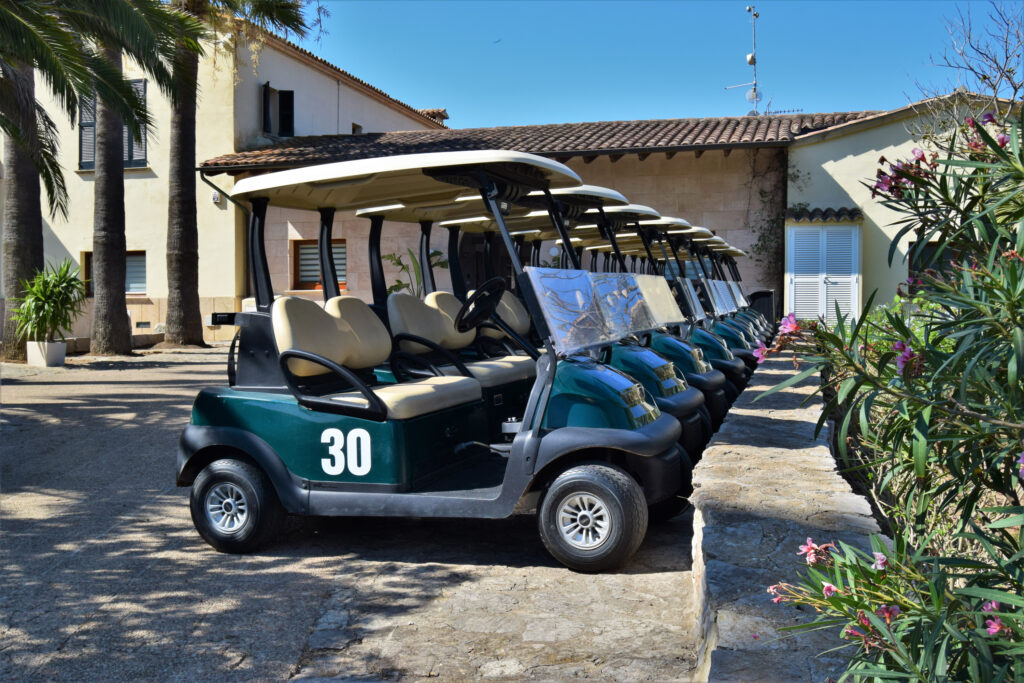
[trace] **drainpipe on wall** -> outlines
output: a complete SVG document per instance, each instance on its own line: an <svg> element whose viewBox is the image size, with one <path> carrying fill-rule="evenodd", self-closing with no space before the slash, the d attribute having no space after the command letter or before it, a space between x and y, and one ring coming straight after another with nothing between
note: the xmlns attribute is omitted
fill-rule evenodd
<svg viewBox="0 0 1024 683"><path fill-rule="evenodd" d="M250 218L250 213L247 207L235 199L229 194L211 181L205 174L201 168L195 168L199 173L201 180L210 187L222 197L226 199L237 207L242 211L246 226L249 222ZM243 260L245 290L245 298L251 295L251 281L249 269L249 260L246 256Z"/></svg>

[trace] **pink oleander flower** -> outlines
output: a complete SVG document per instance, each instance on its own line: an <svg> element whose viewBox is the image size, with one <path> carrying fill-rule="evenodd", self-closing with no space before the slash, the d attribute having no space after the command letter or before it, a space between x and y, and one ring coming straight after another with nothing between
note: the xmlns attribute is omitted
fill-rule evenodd
<svg viewBox="0 0 1024 683"><path fill-rule="evenodd" d="M1008 630L999 617L994 617L985 621L986 630L989 635L995 635L1004 630Z"/></svg>
<svg viewBox="0 0 1024 683"><path fill-rule="evenodd" d="M968 141L968 148L973 151L982 151L986 148L984 144L977 135Z"/></svg>
<svg viewBox="0 0 1024 683"><path fill-rule="evenodd" d="M1004 148L1008 143L1010 139L1006 134L999 134L996 139L996 141L1000 148Z"/></svg>
<svg viewBox="0 0 1024 683"><path fill-rule="evenodd" d="M901 611L899 607L895 605L889 606L883 605L876 610L876 614L880 617L885 618L886 624L890 624L899 615Z"/></svg>
<svg viewBox="0 0 1024 683"><path fill-rule="evenodd" d="M875 562L870 567L874 570L883 571L887 569L888 561L887 557L882 553L878 552L874 552L873 554Z"/></svg>
<svg viewBox="0 0 1024 683"><path fill-rule="evenodd" d="M965 120L966 125L973 129L974 128L975 128L976 123L973 117L967 117Z"/></svg>
<svg viewBox="0 0 1024 683"><path fill-rule="evenodd" d="M980 121L984 124L990 124L995 122L995 116L990 112L985 112L981 117Z"/></svg>
<svg viewBox="0 0 1024 683"><path fill-rule="evenodd" d="M806 544L799 546L798 555L806 555L807 564L814 564L816 552L820 550L820 547L814 543L812 538L808 537L806 540Z"/></svg>
<svg viewBox="0 0 1024 683"><path fill-rule="evenodd" d="M999 610L1000 604L998 601L988 601L983 604L981 608L983 612L993 612Z"/></svg>
<svg viewBox="0 0 1024 683"><path fill-rule="evenodd" d="M759 341L758 348L754 349L753 353L757 360L758 364L762 363L766 358L768 350L763 341Z"/></svg>
<svg viewBox="0 0 1024 683"><path fill-rule="evenodd" d="M863 611L859 609L857 616L858 622L864 627L869 630L871 629L871 622Z"/></svg>
<svg viewBox="0 0 1024 683"><path fill-rule="evenodd" d="M795 313L791 313L782 319L780 326L780 334L791 334L797 332L799 329L799 325L795 317Z"/></svg>
<svg viewBox="0 0 1024 683"><path fill-rule="evenodd" d="M844 632L844 636L851 638L863 638L865 634L863 634L855 628L847 626Z"/></svg>
<svg viewBox="0 0 1024 683"><path fill-rule="evenodd" d="M925 153L919 148L915 147L912 151L912 154L915 159L922 162L925 158Z"/></svg>
<svg viewBox="0 0 1024 683"><path fill-rule="evenodd" d="M902 352L906 350L908 345L901 341L897 341L892 344L892 350L896 352Z"/></svg>
<svg viewBox="0 0 1024 683"><path fill-rule="evenodd" d="M837 587L830 583L826 582L822 584L822 593L825 598L829 598L833 596L838 593Z"/></svg>

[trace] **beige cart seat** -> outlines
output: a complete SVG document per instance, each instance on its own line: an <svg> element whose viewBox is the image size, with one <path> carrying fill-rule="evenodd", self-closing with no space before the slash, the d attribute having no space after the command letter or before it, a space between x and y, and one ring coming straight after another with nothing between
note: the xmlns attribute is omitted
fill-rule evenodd
<svg viewBox="0 0 1024 683"><path fill-rule="evenodd" d="M525 338L529 333L531 322L526 308L515 294L507 291L503 294L495 313L519 335ZM506 334L501 330L489 328L482 328L481 333L486 336L497 339L505 338Z"/></svg>
<svg viewBox="0 0 1024 683"><path fill-rule="evenodd" d="M311 300L295 297L280 297L271 306L271 316L278 352L294 349L318 354L348 369L359 370L374 367L388 358L391 352L391 341L386 329L366 305L353 297L335 297L327 303L327 311ZM373 386L372 390L388 408L388 419L406 419L480 400L482 396L480 383L472 378L444 376L427 378L410 382ZM327 374L326 368L308 361L292 358L287 364L290 372L301 379ZM358 391L354 390L327 395L323 397L352 407L367 408L370 402Z"/></svg>
<svg viewBox="0 0 1024 683"><path fill-rule="evenodd" d="M474 332L458 333L453 321L462 305L455 296L447 292L433 292L423 301L413 295L404 293L392 293L388 299L388 309L389 321L394 334L406 333L422 337L448 350L457 351L469 345L474 339ZM536 377L536 364L530 357L509 355L501 357L464 363L468 370L486 388L494 387ZM424 353L429 351L428 347L404 340L400 348L411 353ZM446 374L456 374L458 369L449 365L439 368Z"/></svg>

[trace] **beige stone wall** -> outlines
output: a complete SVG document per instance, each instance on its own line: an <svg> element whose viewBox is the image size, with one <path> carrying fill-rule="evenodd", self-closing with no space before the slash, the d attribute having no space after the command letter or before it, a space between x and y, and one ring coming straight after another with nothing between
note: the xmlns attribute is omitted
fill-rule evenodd
<svg viewBox="0 0 1024 683"><path fill-rule="evenodd" d="M757 237L748 226L757 220L762 208L761 192L780 193L785 191L783 175L767 172L773 161L778 165L780 150L736 150L727 156L721 151L708 151L698 157L692 152L679 153L668 159L666 154L653 154L641 162L637 155L626 155L616 162L602 156L588 164L577 158L567 164L580 175L584 183L611 187L621 192L632 202L653 207L664 215L680 217L713 230L731 244L749 252ZM369 223L364 220L345 220L340 213L338 219L349 241L349 291L370 301L369 271L365 249ZM773 287L781 299L780 265L773 271L765 265L769 258L752 255L737 261L748 290ZM418 249L419 226L386 224L383 233L383 252L405 253L405 248ZM447 236L444 230L435 228L431 246L447 254ZM445 270L435 274L439 289L450 289L450 278ZM316 237L317 216L311 213L310 224L302 236ZM388 285L398 273L387 265ZM550 259L546 242L542 248L543 258ZM279 270L274 291L283 280ZM283 228L275 227L275 234L283 236ZM584 266L589 263L589 256L585 256Z"/></svg>
<svg viewBox="0 0 1024 683"><path fill-rule="evenodd" d="M897 285L907 278L906 254L911 240L903 238L890 266L887 259L889 246L899 227L893 224L899 216L871 196L871 189L864 183L873 183L881 156L893 161L909 158L916 144L907 128L907 118L900 118L869 127L857 126L807 138L794 144L789 150L791 167L800 172L789 185L788 198L790 207L803 202L813 208L859 207L865 216L860 225L861 247L861 305L877 289L876 303L886 303L895 296Z"/></svg>
<svg viewBox="0 0 1024 683"><path fill-rule="evenodd" d="M584 183L610 187L623 193L631 202L652 207L664 215L686 219L694 225L709 228L731 244L749 253L757 235L748 227L757 221L761 208L761 190L772 193L785 192L779 174L766 173L772 159L781 151L770 149L736 149L727 156L722 150L707 151L698 156L693 152L680 152L670 158L664 153L652 154L641 162L638 155L626 155L615 162L605 155L587 163L577 157L567 164L580 175ZM778 290L781 284L773 278L764 260L753 255L737 259L747 289L772 288Z"/></svg>

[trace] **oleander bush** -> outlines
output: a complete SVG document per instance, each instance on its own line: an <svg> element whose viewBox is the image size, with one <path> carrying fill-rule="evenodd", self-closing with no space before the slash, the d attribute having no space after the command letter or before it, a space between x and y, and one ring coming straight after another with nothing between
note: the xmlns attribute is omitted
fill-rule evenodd
<svg viewBox="0 0 1024 683"><path fill-rule="evenodd" d="M882 203L898 212L900 230L889 253L892 260L901 237L912 234L916 245L910 261L923 264L889 305L872 309L872 300L856 320L840 316L834 327L787 318L772 353L790 349L806 368L773 392L820 371L826 407L822 420L836 419L838 455L852 477L861 482L887 523L891 541L876 536L867 550L810 539L799 550L809 565L797 581L768 587L775 602L812 607L818 619L803 628L835 628L851 660L844 678L873 679L1024 681L1024 252L1024 160L1020 119L1001 122L989 114L954 130L931 155L915 148L912 160L883 161L872 189Z"/></svg>

